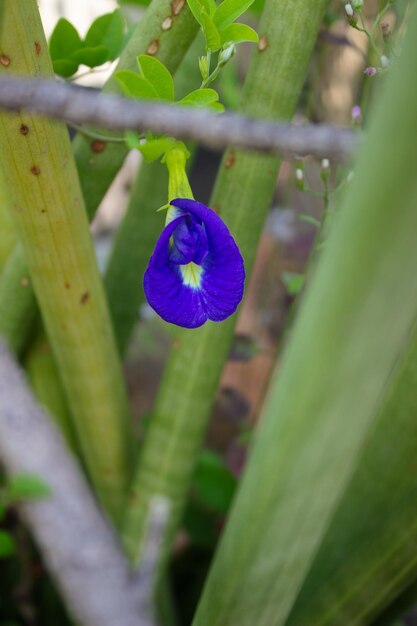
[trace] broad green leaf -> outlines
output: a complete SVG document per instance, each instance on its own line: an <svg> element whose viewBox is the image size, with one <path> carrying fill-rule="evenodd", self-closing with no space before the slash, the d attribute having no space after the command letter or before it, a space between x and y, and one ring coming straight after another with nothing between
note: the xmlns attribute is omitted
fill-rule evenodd
<svg viewBox="0 0 417 626"><path fill-rule="evenodd" d="M183 99L177 103L182 106L201 107L209 107L212 111L224 112L224 106L218 102L218 94L215 90L208 88L204 88L202 89L198 89L186 95Z"/></svg>
<svg viewBox="0 0 417 626"><path fill-rule="evenodd" d="M258 35L254 29L244 24L236 23L235 24L231 24L220 31L222 44L230 42L237 43L248 42L252 42L256 43L259 39Z"/></svg>
<svg viewBox="0 0 417 626"><path fill-rule="evenodd" d="M75 74L78 69L79 63L73 59L59 59L53 61L53 66L54 72L58 75L62 77L67 78Z"/></svg>
<svg viewBox="0 0 417 626"><path fill-rule="evenodd" d="M142 99L159 99L159 97L153 86L145 78L130 70L123 70L116 73L115 77L123 88L125 94L131 97Z"/></svg>
<svg viewBox="0 0 417 626"><path fill-rule="evenodd" d="M225 624L282 626L287 623L297 596L312 567L340 503L377 428L382 401L388 397L399 373L398 366L408 356L410 336L415 332L417 320L417 286L416 277L417 187L415 177L417 165L417 90L408 77L417 75L417 13L412 13L400 58L390 71L372 114L372 121L355 170L355 176L333 220L327 244L311 276L285 352L273 380L264 414L236 500L193 622L194 626L220 626ZM342 589L338 583L329 591L328 585L336 574L333 568L321 580L320 591L332 613L320 612L313 617L308 603L298 624L317 626L347 624L369 624L367 601L372 602L372 610L386 601L377 585L349 617L339 612L341 603L348 605L352 593L358 598L363 590L362 553L357 554L358 569L351 569L352 576ZM416 503L413 518L394 542L386 543L390 569L389 584L406 586L396 577L415 565ZM376 487L373 497L383 500L381 490L396 490L395 481L384 487L379 474L395 452L387 439L384 453L368 475ZM341 550L340 562L355 548L355 536L333 547ZM389 532L392 521L385 519L397 511L381 507L385 514L372 520ZM366 584L372 586L376 572L366 565ZM344 510L350 524L357 512L347 504ZM403 398L413 412L415 399ZM415 502L415 480L414 484L409 496ZM376 559L382 557L376 547ZM346 521L338 516L340 526ZM401 553L402 569L397 558ZM390 147L388 161L385 148Z"/></svg>
<svg viewBox="0 0 417 626"><path fill-rule="evenodd" d="M208 450L204 450L201 454L194 474L193 485L194 492L201 502L214 511L223 514L227 512L234 494L236 486L236 479L218 455Z"/></svg>
<svg viewBox="0 0 417 626"><path fill-rule="evenodd" d="M116 9L114 12L103 15L97 18L90 27L85 38L85 46L89 48L95 48L99 46L104 46L108 51L108 60L114 60L119 55L122 45L124 37L124 25L120 9Z"/></svg>
<svg viewBox="0 0 417 626"><path fill-rule="evenodd" d="M209 15L213 14L216 8L214 0L187 0L187 3L194 17L201 26L202 24L202 13L206 12L205 13Z"/></svg>
<svg viewBox="0 0 417 626"><path fill-rule="evenodd" d="M213 16L214 23L220 30L231 24L251 6L254 0L224 0L217 8Z"/></svg>
<svg viewBox="0 0 417 626"><path fill-rule="evenodd" d="M281 276L282 281L286 287L289 294L292 295L297 295L301 290L304 284L304 275L295 273L287 272L283 272Z"/></svg>
<svg viewBox="0 0 417 626"><path fill-rule="evenodd" d="M50 53L52 60L68 60L72 57L73 53L83 47L83 43L75 27L65 18L60 18L57 23L52 33L49 44Z"/></svg>
<svg viewBox="0 0 417 626"><path fill-rule="evenodd" d="M35 475L27 474L21 474L11 477L6 486L6 496L8 500L12 502L20 500L29 500L45 498L50 495L50 488L44 481Z"/></svg>
<svg viewBox="0 0 417 626"><path fill-rule="evenodd" d="M150 83L160 99L171 101L174 101L174 81L168 69L155 57L147 55L139 55L138 60L137 58L139 68L144 78Z"/></svg>
<svg viewBox="0 0 417 626"><path fill-rule="evenodd" d="M101 45L96 47L85 47L73 53L72 57L78 64L82 64L87 66L91 68L99 66L109 60L109 57L107 48Z"/></svg>
<svg viewBox="0 0 417 626"><path fill-rule="evenodd" d="M201 16L201 24L203 32L205 37L206 43L206 48L208 51L215 52L220 49L221 45L221 39L220 34L212 18L206 13L202 11Z"/></svg>
<svg viewBox="0 0 417 626"><path fill-rule="evenodd" d="M217 92L213 89L209 88L203 88L192 91L188 94L177 103L182 104L184 103L197 106L206 106L214 102L217 102L219 97Z"/></svg>
<svg viewBox="0 0 417 626"><path fill-rule="evenodd" d="M161 157L162 157L165 152L173 146L176 140L172 138L165 137L151 140L137 146L144 158L148 163L152 162Z"/></svg>
<svg viewBox="0 0 417 626"><path fill-rule="evenodd" d="M10 556L14 554L15 550L15 543L12 537L6 531L0 530L0 558L5 558Z"/></svg>

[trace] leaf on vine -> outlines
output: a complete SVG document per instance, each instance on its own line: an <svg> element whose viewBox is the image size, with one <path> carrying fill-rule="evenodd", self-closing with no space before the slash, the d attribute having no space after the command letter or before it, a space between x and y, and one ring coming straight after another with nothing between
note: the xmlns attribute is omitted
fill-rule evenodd
<svg viewBox="0 0 417 626"><path fill-rule="evenodd" d="M208 88L204 88L202 89L198 89L189 93L177 103L183 106L202 107L209 107L214 110L223 112L224 108L222 104L218 102L219 95L214 89Z"/></svg>
<svg viewBox="0 0 417 626"><path fill-rule="evenodd" d="M259 41L259 37L256 31L248 25L239 23L234 23L227 26L221 30L221 38L222 44L229 43L233 43L252 42L256 43Z"/></svg>
<svg viewBox="0 0 417 626"><path fill-rule="evenodd" d="M108 59L108 51L106 47L102 46L98 46L94 47L85 47L77 51L73 54L72 59L78 63L85 65L91 68L99 66L106 62Z"/></svg>
<svg viewBox="0 0 417 626"><path fill-rule="evenodd" d="M137 59L138 65L142 75L148 82L156 92L158 97L163 100L174 101L174 82L170 72L159 60L152 56L146 55L139 55Z"/></svg>
<svg viewBox="0 0 417 626"><path fill-rule="evenodd" d="M114 12L103 15L99 17L94 21L89 29L85 38L85 48L96 48L102 45L107 51L107 56L106 60L113 60L119 56L124 38L124 24L120 9L116 9Z"/></svg>
<svg viewBox="0 0 417 626"><path fill-rule="evenodd" d="M74 53L83 47L83 43L75 27L65 18L58 19L58 21L51 36L49 44L50 54L52 59L54 70L57 74L65 77L70 76L78 69L78 64L72 57Z"/></svg>
<svg viewBox="0 0 417 626"><path fill-rule="evenodd" d="M213 20L218 29L221 30L231 24L253 4L254 0L224 0L217 8L213 16Z"/></svg>
<svg viewBox="0 0 417 626"><path fill-rule="evenodd" d="M116 73L115 77L123 89L126 95L130 97L142 99L159 99L160 97L148 80L142 76L130 70L123 70Z"/></svg>
<svg viewBox="0 0 417 626"><path fill-rule="evenodd" d="M201 26L205 37L206 43L206 48L208 51L215 52L220 49L221 45L221 37L219 32L212 18L206 13L202 11L201 16Z"/></svg>

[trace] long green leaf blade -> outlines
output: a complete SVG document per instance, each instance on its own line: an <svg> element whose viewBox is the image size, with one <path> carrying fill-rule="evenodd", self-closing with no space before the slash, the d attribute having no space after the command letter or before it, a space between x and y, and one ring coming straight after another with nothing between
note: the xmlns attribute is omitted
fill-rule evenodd
<svg viewBox="0 0 417 626"><path fill-rule="evenodd" d="M401 58L393 69L376 111L351 189L337 216L328 242L304 300L282 367L273 385L267 409L246 473L194 622L195 626L224 626L228 624L277 626L284 624L357 461L357 457L373 424L382 394L408 344L409 335L417 319L417 285L415 280L417 219L415 173L417 166L417 93L408 77L417 74L417 16L415 12ZM313 622L307 610L305 624L323 624L320 620ZM353 620L344 623L363 623Z"/></svg>

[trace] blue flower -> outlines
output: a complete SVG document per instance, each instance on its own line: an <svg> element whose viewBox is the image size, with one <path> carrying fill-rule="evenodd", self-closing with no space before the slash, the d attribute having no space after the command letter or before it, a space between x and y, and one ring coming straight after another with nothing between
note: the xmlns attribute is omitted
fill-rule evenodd
<svg viewBox="0 0 417 626"><path fill-rule="evenodd" d="M157 242L144 276L144 291L150 305L165 321L188 328L197 328L209 320L220 322L235 312L243 296L245 275L244 262L239 250L227 227L214 211L200 203L189 199L174 199L170 204L175 207L173 219L166 225Z"/></svg>

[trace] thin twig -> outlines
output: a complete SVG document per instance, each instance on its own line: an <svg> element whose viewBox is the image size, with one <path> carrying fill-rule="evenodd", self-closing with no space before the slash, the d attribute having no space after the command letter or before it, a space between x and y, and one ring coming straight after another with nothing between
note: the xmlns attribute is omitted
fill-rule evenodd
<svg viewBox="0 0 417 626"><path fill-rule="evenodd" d="M160 103L140 101L99 93L93 90L41 79L34 80L0 77L0 107L11 110L25 110L62 120L71 124L86 125L120 131L131 130L141 132L145 131L174 136L179 139L193 139L210 148L220 150L232 146L273 153L296 155L312 154L337 160L345 160L351 157L359 143L358 133L346 128L340 128L327 125L305 125L301 126L257 120L231 113L215 116L207 110L184 108Z"/></svg>
<svg viewBox="0 0 417 626"><path fill-rule="evenodd" d="M44 500L22 503L20 507L23 516L41 550L45 562L55 580L70 611L80 624L87 626L151 626L152 623L140 601L144 599L139 578L131 573L118 545L116 538L94 501L78 468L55 427L34 401L21 373L2 341L0 347L0 458L9 474L31 473L39 477L51 488L51 495Z"/></svg>

